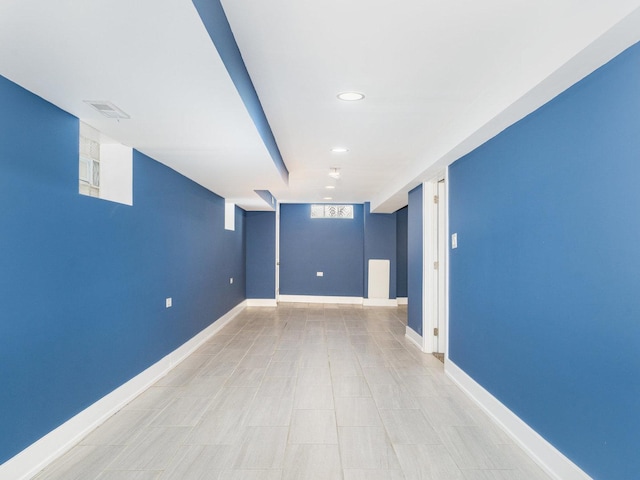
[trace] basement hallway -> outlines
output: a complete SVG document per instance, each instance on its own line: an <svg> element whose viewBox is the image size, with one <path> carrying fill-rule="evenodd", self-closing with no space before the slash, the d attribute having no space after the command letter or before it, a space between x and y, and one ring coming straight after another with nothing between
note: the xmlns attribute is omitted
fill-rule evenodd
<svg viewBox="0 0 640 480"><path fill-rule="evenodd" d="M444 375L443 364L430 354L424 354L405 339L406 307L385 308L339 305L281 304L276 308L247 308L191 356L85 438L70 451L33 478L40 480L395 480L541 480L550 478Z"/></svg>

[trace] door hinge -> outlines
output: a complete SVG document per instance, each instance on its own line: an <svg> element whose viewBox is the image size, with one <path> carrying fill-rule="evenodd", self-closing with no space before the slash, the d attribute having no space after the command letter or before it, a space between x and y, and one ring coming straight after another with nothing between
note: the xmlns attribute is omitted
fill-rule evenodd
<svg viewBox="0 0 640 480"><path fill-rule="evenodd" d="M433 334L434 336L438 336L439 334L439 330L437 327L433 329Z"/></svg>
<svg viewBox="0 0 640 480"><path fill-rule="evenodd" d="M439 262L437 261L436 260L433 264L433 266L434 270L438 270L439 268Z"/></svg>
<svg viewBox="0 0 640 480"><path fill-rule="evenodd" d="M438 204L439 202L439 196L437 195L436 194L433 198L433 200L434 204Z"/></svg>

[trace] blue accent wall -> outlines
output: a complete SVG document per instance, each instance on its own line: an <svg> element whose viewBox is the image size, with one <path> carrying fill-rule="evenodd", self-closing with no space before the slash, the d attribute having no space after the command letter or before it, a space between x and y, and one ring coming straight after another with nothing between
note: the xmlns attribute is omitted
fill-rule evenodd
<svg viewBox="0 0 640 480"><path fill-rule="evenodd" d="M406 298L408 295L408 288L407 284L408 276L408 207L404 207L396 212L396 256L397 298Z"/></svg>
<svg viewBox="0 0 640 480"><path fill-rule="evenodd" d="M272 195L270 191L266 190L254 190L255 193L266 202L269 206L271 210L275 211L277 205L277 201L275 197Z"/></svg>
<svg viewBox="0 0 640 480"><path fill-rule="evenodd" d="M422 336L423 324L423 210L423 187L420 185L409 192L408 219L408 229L407 233L408 237L408 277L407 281L408 293L408 326Z"/></svg>
<svg viewBox="0 0 640 480"><path fill-rule="evenodd" d="M173 171L134 150L134 205L130 207L78 194L78 120L0 76L0 294L2 313L0 320L0 464L157 361L215 321L245 298L244 211L236 209L236 231L224 231L224 200ZM173 297L173 308L165 309L165 297Z"/></svg>
<svg viewBox="0 0 640 480"><path fill-rule="evenodd" d="M363 205L354 205L354 219L310 219L310 204L282 204L280 212L280 294L290 295L342 296L363 297L364 287L364 238ZM315 276L318 271L324 272L323 278Z"/></svg>
<svg viewBox="0 0 640 480"><path fill-rule="evenodd" d="M368 299L368 264L370 259L386 259L390 261L389 298L394 300L396 296L396 218L395 214L378 214L370 212L370 204L368 201L364 206L364 297Z"/></svg>
<svg viewBox="0 0 640 480"><path fill-rule="evenodd" d="M637 478L640 467L640 329L640 45L635 45L546 105L452 165L449 174L450 231L458 233L458 248L450 253L450 358L484 387L593 478L616 480Z"/></svg>
<svg viewBox="0 0 640 480"><path fill-rule="evenodd" d="M245 65L241 54L221 3L219 0L193 0L194 5L225 66L263 141L283 180L288 183L289 173L269 124L254 86Z"/></svg>
<svg viewBox="0 0 640 480"><path fill-rule="evenodd" d="M246 297L253 299L275 299L275 277L276 247L275 243L276 233L276 212L271 212L256 211L246 213Z"/></svg>

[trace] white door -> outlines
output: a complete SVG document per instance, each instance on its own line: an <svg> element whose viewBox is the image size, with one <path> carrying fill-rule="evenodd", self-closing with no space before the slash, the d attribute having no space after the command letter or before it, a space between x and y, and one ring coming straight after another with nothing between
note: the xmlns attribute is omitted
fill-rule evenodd
<svg viewBox="0 0 640 480"><path fill-rule="evenodd" d="M438 198L437 209L437 257L438 267L436 287L437 311L436 326L438 334L436 340L436 352L445 354L447 332L446 327L446 263L447 238L446 225L446 195L445 180L443 179L437 183L437 194Z"/></svg>

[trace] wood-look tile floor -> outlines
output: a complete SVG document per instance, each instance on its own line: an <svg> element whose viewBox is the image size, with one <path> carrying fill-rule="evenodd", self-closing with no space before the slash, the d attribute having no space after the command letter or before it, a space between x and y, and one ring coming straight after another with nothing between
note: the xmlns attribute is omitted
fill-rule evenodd
<svg viewBox="0 0 640 480"><path fill-rule="evenodd" d="M540 480L550 478L444 375L442 363L431 355L424 354L405 340L406 307L378 308L331 305L282 304L277 308L248 308L184 362L81 441L78 445L35 477L39 480L365 480Z"/></svg>

